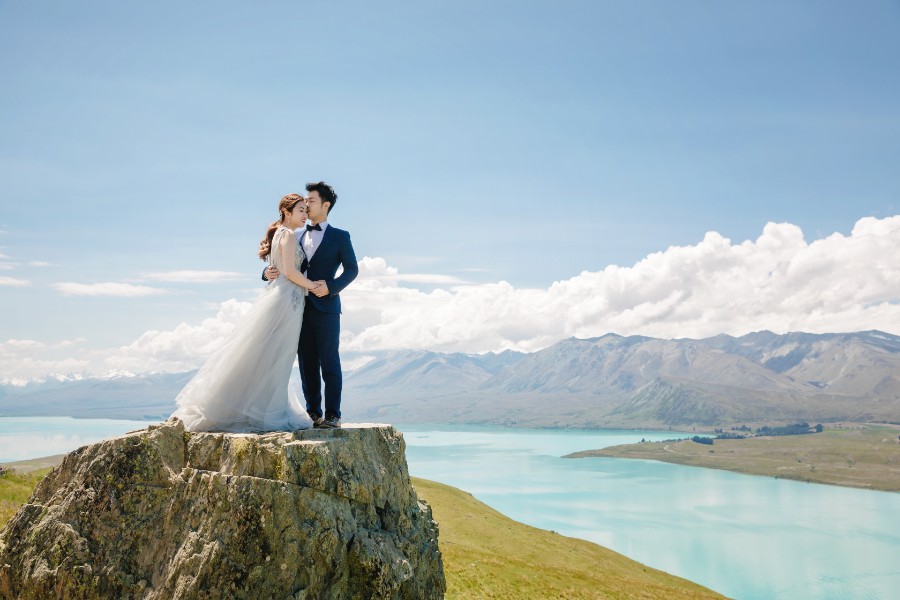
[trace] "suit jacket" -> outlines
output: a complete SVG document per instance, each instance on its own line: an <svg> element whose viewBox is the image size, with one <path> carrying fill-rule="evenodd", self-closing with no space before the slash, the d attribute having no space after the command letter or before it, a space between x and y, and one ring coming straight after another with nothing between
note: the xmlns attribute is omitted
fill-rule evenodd
<svg viewBox="0 0 900 600"><path fill-rule="evenodd" d="M305 275L312 281L325 280L329 291L329 295L321 298L311 293L306 298L306 303L311 303L314 308L327 313L341 313L341 306L339 293L358 276L358 264L348 231L333 227L329 224L323 233L323 238L312 259L308 261L308 267ZM335 277L339 266L343 267L343 271L340 276Z"/></svg>

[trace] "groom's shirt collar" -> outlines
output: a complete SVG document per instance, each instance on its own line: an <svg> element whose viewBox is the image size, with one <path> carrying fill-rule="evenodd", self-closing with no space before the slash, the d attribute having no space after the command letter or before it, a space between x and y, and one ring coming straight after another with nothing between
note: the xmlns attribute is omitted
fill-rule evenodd
<svg viewBox="0 0 900 600"><path fill-rule="evenodd" d="M321 231L316 230L308 231L304 228L300 228L301 233L299 239L308 260L312 259L322 240L328 225L327 221L323 221L318 224L321 226Z"/></svg>
<svg viewBox="0 0 900 600"><path fill-rule="evenodd" d="M295 230L295 234L298 240L302 242L303 238L307 231L305 223L304 225L300 227ZM319 223L322 231L316 231L310 232L321 236L324 232L328 225L327 221L323 221Z"/></svg>

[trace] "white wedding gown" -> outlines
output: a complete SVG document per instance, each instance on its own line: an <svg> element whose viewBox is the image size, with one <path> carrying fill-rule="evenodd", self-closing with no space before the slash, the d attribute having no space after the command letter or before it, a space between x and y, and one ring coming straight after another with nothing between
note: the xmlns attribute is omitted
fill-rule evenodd
<svg viewBox="0 0 900 600"><path fill-rule="evenodd" d="M311 428L313 423L288 382L297 352L306 292L282 275L270 283L245 318L230 335L223 347L213 354L177 396L178 408L172 416L181 419L188 431L220 431L239 432L288 431ZM284 235L295 236L292 230L282 227L276 231L271 246L270 262L283 273L283 259L279 244ZM298 271L304 256L300 246L295 241L296 251L294 258Z"/></svg>

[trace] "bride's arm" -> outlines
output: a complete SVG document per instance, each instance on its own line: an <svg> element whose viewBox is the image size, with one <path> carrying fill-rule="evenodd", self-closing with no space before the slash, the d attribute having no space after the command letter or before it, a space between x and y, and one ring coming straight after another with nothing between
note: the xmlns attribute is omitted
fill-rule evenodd
<svg viewBox="0 0 900 600"><path fill-rule="evenodd" d="M296 267L295 263L296 245L296 238L292 235L282 235L280 241L278 250L283 258L282 262L284 269L283 275L287 277L292 282L299 286L310 290L316 287L317 285L304 276Z"/></svg>

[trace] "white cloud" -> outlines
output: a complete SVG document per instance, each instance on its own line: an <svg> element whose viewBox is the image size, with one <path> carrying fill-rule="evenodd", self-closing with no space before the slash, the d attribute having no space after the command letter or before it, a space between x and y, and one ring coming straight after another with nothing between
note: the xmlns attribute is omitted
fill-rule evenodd
<svg viewBox="0 0 900 600"><path fill-rule="evenodd" d="M0 344L0 381L23 381L42 378L55 374L102 375L111 371L124 371L139 373L158 371L179 372L191 370L200 366L209 355L223 344L229 334L248 312L253 303L230 300L219 305L217 314L213 317L205 319L198 325L183 323L168 331L149 330L127 346L95 350L85 348L87 340L83 338L47 343L34 340L10 339Z"/></svg>
<svg viewBox="0 0 900 600"><path fill-rule="evenodd" d="M364 257L359 263L360 277L388 283L396 283L403 282L449 286L467 284L468 282L455 276L440 274L425 274L421 273L401 274L396 268L387 266L386 261L381 258L374 258Z"/></svg>
<svg viewBox="0 0 900 600"><path fill-rule="evenodd" d="M519 289L505 282L425 292L391 285L389 276L394 270L381 259L363 259L360 279L342 293L345 319L344 349L360 351L393 348L422 348L450 351L476 352L512 348L531 352L568 336L591 337L610 332L667 337L704 337L722 333L739 335L755 330L827 332L878 329L900 333L900 227L900 216L883 219L861 218L850 236L836 234L807 244L800 229L794 225L769 223L757 240L736 244L712 231L698 244L659 251L630 267L611 266L599 272L585 272L544 289Z"/></svg>
<svg viewBox="0 0 900 600"><path fill-rule="evenodd" d="M126 283L121 283L111 282L91 284L85 284L66 282L52 284L52 287L65 295L74 296L101 296L124 297L139 297L166 294L169 292L164 289Z"/></svg>
<svg viewBox="0 0 900 600"><path fill-rule="evenodd" d="M236 272L208 270L209 271L195 270L180 270L174 271L143 274L143 279L151 281L174 282L205 283L242 279L246 277L246 274Z"/></svg>
<svg viewBox="0 0 900 600"><path fill-rule="evenodd" d="M221 304L216 316L204 320L198 325L181 324L171 331L147 331L130 345L118 348L104 359L104 372L113 369L121 369L135 372L158 371L184 371L199 367L208 356L222 345L236 325L248 312L253 303L239 301L232 299Z"/></svg>
<svg viewBox="0 0 900 600"><path fill-rule="evenodd" d="M10 339L5 342L0 343L0 354L13 353L22 351L35 350L44 348L46 344L35 340L30 340Z"/></svg>
<svg viewBox="0 0 900 600"><path fill-rule="evenodd" d="M544 288L518 288L504 281L488 284L451 286L424 291L399 285L404 278L382 258L364 257L360 262L360 276L342 294L342 349L359 352L398 348L477 352L511 349L534 351L571 336L592 337L611 332L662 337L705 337L723 333L739 335L758 330L832 332L878 329L900 334L900 223L900 216L883 219L861 218L849 236L835 234L808 243L799 228L789 223L768 223L758 239L735 243L712 231L694 246L675 246L650 255L630 267L609 266L601 271L587 271ZM252 303L230 300L218 305L218 313L196 325L184 323L169 331L149 331L127 346L80 356L96 374L119 368L134 372L187 370L198 367L224 340L249 309ZM23 356L23 349L13 351L12 340L0 346L0 375L25 376L8 366L12 356ZM35 348L29 353L32 363L19 365L29 374L38 371L38 357L48 349ZM45 367L60 373L59 362Z"/></svg>
<svg viewBox="0 0 900 600"><path fill-rule="evenodd" d="M46 377L53 373L69 373L80 372L90 367L90 361L80 357L72 357L73 348L52 346L36 340L22 339L10 339L0 344L0 382L16 382L23 383L28 380Z"/></svg>
<svg viewBox="0 0 900 600"><path fill-rule="evenodd" d="M32 282L25 280L2 276L0 276L0 286L21 287L30 286Z"/></svg>
<svg viewBox="0 0 900 600"><path fill-rule="evenodd" d="M403 274L396 277L397 282L404 282L424 284L445 285L443 286L454 285L461 285L470 283L455 276L435 274Z"/></svg>
<svg viewBox="0 0 900 600"><path fill-rule="evenodd" d="M72 340L65 340L55 343L54 347L58 349L65 348L69 348L75 346L80 345L87 341L86 338L80 337Z"/></svg>
<svg viewBox="0 0 900 600"><path fill-rule="evenodd" d="M9 270L16 269L21 267L21 263L15 262L0 262L0 270ZM42 261L31 261L27 263L27 266L34 267L45 267L52 266L51 263L46 262ZM12 258L6 255L0 254L0 260L12 260Z"/></svg>

